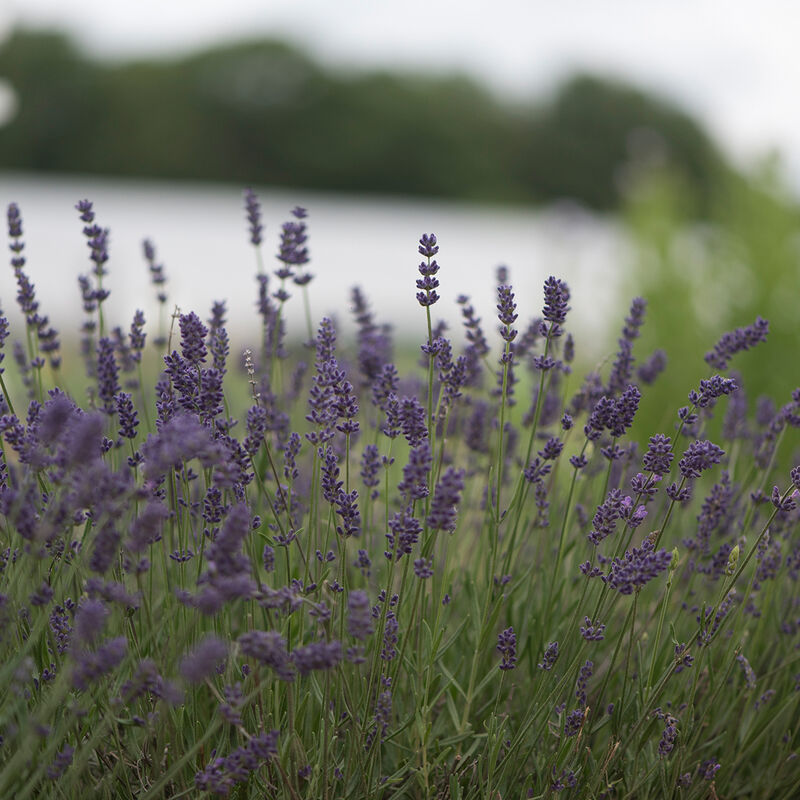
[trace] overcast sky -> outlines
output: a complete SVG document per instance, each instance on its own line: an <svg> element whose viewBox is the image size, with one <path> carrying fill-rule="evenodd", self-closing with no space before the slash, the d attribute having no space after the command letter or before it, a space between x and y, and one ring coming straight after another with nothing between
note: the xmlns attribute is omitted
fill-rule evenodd
<svg viewBox="0 0 800 800"><path fill-rule="evenodd" d="M794 184L800 190L800 47L796 44L800 23L800 4L786 0L537 0L456 0L97 0L0 0L0 38L15 24L59 27L73 32L93 52L110 57L181 52L223 40L260 35L285 37L305 46L324 62L359 67L382 66L467 71L499 90L517 94L545 92L561 76L580 68L618 75L673 98L699 116L728 151L742 164L775 146L783 153Z"/></svg>

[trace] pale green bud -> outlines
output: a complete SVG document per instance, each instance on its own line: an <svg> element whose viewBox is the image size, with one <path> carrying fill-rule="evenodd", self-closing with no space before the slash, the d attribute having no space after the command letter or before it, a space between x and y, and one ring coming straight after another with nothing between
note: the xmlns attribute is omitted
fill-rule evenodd
<svg viewBox="0 0 800 800"><path fill-rule="evenodd" d="M740 550L738 543L731 551L729 555L726 570L726 575L732 575L736 568L736 565L738 561Z"/></svg>

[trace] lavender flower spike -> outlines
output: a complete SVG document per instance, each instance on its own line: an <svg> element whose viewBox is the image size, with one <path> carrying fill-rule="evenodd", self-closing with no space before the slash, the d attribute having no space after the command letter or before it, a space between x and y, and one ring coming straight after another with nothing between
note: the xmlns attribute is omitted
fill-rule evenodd
<svg viewBox="0 0 800 800"><path fill-rule="evenodd" d="M451 466L446 471L436 486L427 523L431 530L444 530L451 532L455 530L457 519L457 507L461 499L461 493L464 487L464 479L465 471Z"/></svg>
<svg viewBox="0 0 800 800"><path fill-rule="evenodd" d="M440 298L436 290L439 286L439 280L435 277L440 265L432 258L439 250L435 234L423 234L419 242L419 253L428 259L427 263L423 261L419 266L419 271L422 277L416 280L416 286L418 290L416 297L421 306L428 307L432 305Z"/></svg>
<svg viewBox="0 0 800 800"><path fill-rule="evenodd" d="M502 661L499 667L502 670L513 670L516 666L516 637L512 627L503 630L498 636L498 643L496 648L500 653L502 657Z"/></svg>
<svg viewBox="0 0 800 800"><path fill-rule="evenodd" d="M625 553L622 559L614 558L608 575L602 578L613 588L624 595L632 594L634 590L638 590L660 573L667 569L672 558L672 554L663 548L655 551L652 543L649 539L645 539L639 548L633 548Z"/></svg>
<svg viewBox="0 0 800 800"><path fill-rule="evenodd" d="M736 353L750 349L760 343L765 341L769 330L769 322L758 316L752 325L725 333L715 345L713 349L704 355L706 362L713 367L720 370L726 369L730 360Z"/></svg>
<svg viewBox="0 0 800 800"><path fill-rule="evenodd" d="M560 327L565 322L567 313L569 309L568 302L570 298L570 292L567 284L551 275L544 283L544 301L543 314L544 320L551 323L548 330L543 322L542 331L543 335L548 335L552 338L560 336L563 332Z"/></svg>
<svg viewBox="0 0 800 800"><path fill-rule="evenodd" d="M260 203L258 197L252 189L248 187L244 192L245 209L250 231L250 241L253 246L257 246L261 244L263 227L261 220L262 219Z"/></svg>

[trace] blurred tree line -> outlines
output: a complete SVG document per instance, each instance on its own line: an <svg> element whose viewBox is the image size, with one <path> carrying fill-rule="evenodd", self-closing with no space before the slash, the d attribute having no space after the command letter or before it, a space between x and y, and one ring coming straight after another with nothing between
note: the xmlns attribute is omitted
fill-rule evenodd
<svg viewBox="0 0 800 800"><path fill-rule="evenodd" d="M15 119L0 131L0 168L227 181L360 192L391 193L530 204L570 198L598 211L619 208L625 189L621 166L637 154L636 132L655 138L689 189L697 213L708 211L710 188L727 169L723 157L697 122L668 102L621 83L588 76L575 76L540 103L504 102L463 76L438 77L380 72L349 74L323 69L304 53L283 42L257 41L216 47L181 58L113 63L89 60L63 34L17 30L0 47L0 76L12 84L20 105Z"/></svg>

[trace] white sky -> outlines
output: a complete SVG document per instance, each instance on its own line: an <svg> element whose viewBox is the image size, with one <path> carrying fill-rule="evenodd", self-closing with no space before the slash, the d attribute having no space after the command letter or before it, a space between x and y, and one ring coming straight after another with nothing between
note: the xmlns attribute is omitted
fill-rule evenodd
<svg viewBox="0 0 800 800"><path fill-rule="evenodd" d="M800 189L800 45L800 4L790 0L491 0L135 0L0 0L0 38L16 23L66 28L96 53L113 57L185 51L221 40L260 35L283 36L303 45L324 62L360 67L383 66L417 69L466 70L499 90L519 95L544 92L560 77L579 67L614 74L673 97L701 118L730 154L743 164L775 146L783 153L794 185Z"/></svg>

